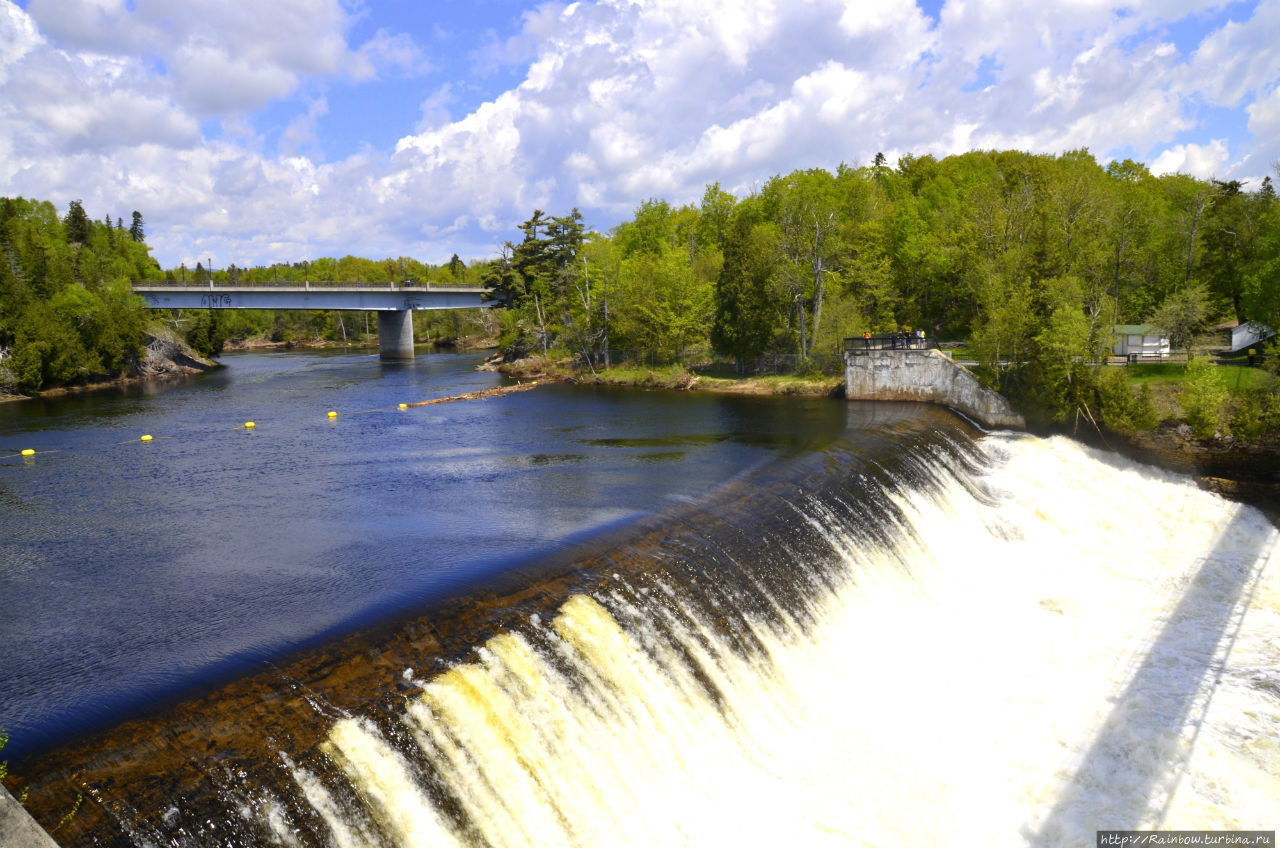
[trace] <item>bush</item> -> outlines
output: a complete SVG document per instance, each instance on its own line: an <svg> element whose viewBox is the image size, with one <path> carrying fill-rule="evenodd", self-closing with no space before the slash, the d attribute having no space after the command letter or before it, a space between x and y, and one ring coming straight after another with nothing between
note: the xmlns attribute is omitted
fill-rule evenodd
<svg viewBox="0 0 1280 848"><path fill-rule="evenodd" d="M1144 382L1135 394L1128 377L1128 368L1103 368L1097 382L1097 391L1101 418L1107 426L1118 431L1151 430L1159 424L1159 417L1150 386Z"/></svg>
<svg viewBox="0 0 1280 848"><path fill-rule="evenodd" d="M1159 425L1160 417L1155 402L1153 393L1150 385L1145 383L1141 385L1135 400L1131 416L1134 428L1138 430L1153 430Z"/></svg>
<svg viewBox="0 0 1280 848"><path fill-rule="evenodd" d="M1102 421L1110 428L1122 431L1134 429L1133 417L1134 397L1124 368L1108 368L1103 369L1097 384L1099 408Z"/></svg>
<svg viewBox="0 0 1280 848"><path fill-rule="evenodd" d="M1261 392L1250 391L1239 394L1231 419L1230 426L1232 434L1238 438L1247 439L1257 438L1267 431L1267 423L1264 405L1264 399Z"/></svg>
<svg viewBox="0 0 1280 848"><path fill-rule="evenodd" d="M1204 357L1195 357L1188 363L1182 389L1179 395L1179 402L1196 438L1209 439L1223 430L1228 390L1216 377L1216 364Z"/></svg>

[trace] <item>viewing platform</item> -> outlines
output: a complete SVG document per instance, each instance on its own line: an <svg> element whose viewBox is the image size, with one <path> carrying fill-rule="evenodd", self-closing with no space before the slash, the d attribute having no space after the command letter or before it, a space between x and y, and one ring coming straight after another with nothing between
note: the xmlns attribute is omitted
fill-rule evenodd
<svg viewBox="0 0 1280 848"><path fill-rule="evenodd" d="M919 334L893 333L848 338L844 340L846 383L846 398L852 400L884 400L929 402L948 407L985 429L1025 429L1025 421L1002 395L981 385L971 373L938 350L935 341Z"/></svg>
<svg viewBox="0 0 1280 848"><path fill-rule="evenodd" d="M887 350L912 350L925 351L938 348L935 341L919 333L900 332L885 334L871 334L858 337L852 337L844 339L844 352L853 353Z"/></svg>

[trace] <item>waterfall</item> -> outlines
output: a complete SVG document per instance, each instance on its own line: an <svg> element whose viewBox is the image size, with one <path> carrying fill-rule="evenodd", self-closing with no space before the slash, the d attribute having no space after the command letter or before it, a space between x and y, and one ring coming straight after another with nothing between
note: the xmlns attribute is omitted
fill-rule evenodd
<svg viewBox="0 0 1280 848"><path fill-rule="evenodd" d="M210 797L187 788L154 812L115 786L90 792L122 836L69 836L77 844L432 846L910 845L914 844L1093 845L1096 829L1274 829L1280 777L1280 586L1276 529L1260 512L1199 490L1188 480L1060 439L996 433L979 439L939 430L881 437L882 445L848 444L738 483L675 516L665 514L574 556L555 603L535 602L527 592L505 606L501 625L444 662L397 648L394 684L355 710L290 677L316 719L315 735L275 728L257 733L267 754L257 766L236 766L238 750L206 768ZM444 643L418 626L412 644ZM177 731L158 747L194 746Z"/></svg>

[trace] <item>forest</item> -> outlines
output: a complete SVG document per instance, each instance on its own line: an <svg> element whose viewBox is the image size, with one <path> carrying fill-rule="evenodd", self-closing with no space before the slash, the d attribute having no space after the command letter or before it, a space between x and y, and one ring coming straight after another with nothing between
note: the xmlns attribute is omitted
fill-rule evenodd
<svg viewBox="0 0 1280 848"><path fill-rule="evenodd" d="M922 328L933 339L961 342L979 363L978 375L1040 420L1051 421L1108 405L1114 422L1134 416L1139 398L1095 366L1106 357L1116 324L1152 324L1188 352L1207 327L1232 319L1280 326L1280 211L1270 175L1253 184L1156 174L1132 159L1101 164L1085 149L1056 155L980 150L947 157L904 156L892 167L881 154L869 166L800 170L774 177L740 198L711 183L698 203L675 206L660 198L642 201L629 219L603 233L592 231L577 209L556 216L536 209L491 259L431 265L407 258L373 260L348 257L212 272L213 280L246 284L285 279L484 285L506 309L415 315L419 340L446 341L466 335L494 335L509 359L531 354L575 359L586 369L627 361L688 362L713 352L747 372L764 353L792 355L800 370L839 353L844 337ZM0 240L10 261L0 272L0 379L28 390L124 366L137 352L146 319L126 291L128 279L208 280L210 268L161 270L147 253L138 212L132 227L84 218L76 203L62 220L50 204L16 199L0 207ZM216 354L227 338L367 340L367 326L351 313L200 312L171 317L199 350Z"/></svg>
<svg viewBox="0 0 1280 848"><path fill-rule="evenodd" d="M1082 408L1097 409L1101 396L1125 404L1097 367L1111 347L1114 325L1149 323L1165 331L1177 349L1189 349L1206 328L1230 318L1280 326L1280 213L1270 175L1255 187L1182 175L1153 176L1144 165L1128 160L1101 165L1083 149L1056 156L1007 151L902 158L892 169L879 154L870 167L802 170L774 177L747 197L736 198L712 183L697 206L649 200L607 235L585 234L577 211L555 218L536 210L485 273L484 280L513 307L502 314L502 346L517 353L562 350L590 363L616 359L617 350L653 360L679 360L707 346L745 366L763 353L789 353L804 358L838 353L845 337L922 328L933 339L963 341L980 363L979 375L1041 421L1062 420Z"/></svg>
<svg viewBox="0 0 1280 848"><path fill-rule="evenodd" d="M761 354L791 354L801 361L838 354L846 337L922 328L933 339L962 342L979 362L979 377L1012 398L1037 424L1066 419L1082 410L1103 412L1119 428L1152 418L1139 388L1124 386L1123 374L1101 370L1117 324L1150 324L1163 330L1178 350L1189 351L1211 325L1231 319L1280 326L1280 211L1269 174L1255 186L1175 175L1157 176L1132 159L1099 165L1086 150L1054 156L1015 151L976 151L940 159L906 155L891 169L879 154L870 167L802 170L775 177L741 200L711 183L698 205L674 206L650 199L608 234L584 233L579 213L549 217L537 210L485 271L484 282L513 306L502 315L502 347L513 354L573 355L585 363L607 363L629 356L651 361L681 361L707 346L747 368ZM1269 428L1280 423L1273 390L1260 400Z"/></svg>
<svg viewBox="0 0 1280 848"><path fill-rule="evenodd" d="M162 278L163 274L146 247L143 216L135 210L126 229L123 218L91 220L79 200L70 202L66 215L60 218L52 202L0 197L0 390L25 392L116 376L135 366L142 353L150 320L141 299L130 290L130 280Z"/></svg>

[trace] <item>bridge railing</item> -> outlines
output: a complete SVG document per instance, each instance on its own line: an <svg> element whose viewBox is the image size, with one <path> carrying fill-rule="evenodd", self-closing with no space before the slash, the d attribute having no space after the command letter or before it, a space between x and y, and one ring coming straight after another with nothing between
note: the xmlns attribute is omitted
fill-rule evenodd
<svg viewBox="0 0 1280 848"><path fill-rule="evenodd" d="M845 338L843 348L845 352L855 353L873 350L917 350L924 351L938 347L936 340L920 334L909 332L899 332L896 333L872 334Z"/></svg>
<svg viewBox="0 0 1280 848"><path fill-rule="evenodd" d="M481 290L486 287L478 284L405 281L386 282L346 281L326 281L308 280L304 281L282 280L260 281L206 279L202 280L179 280L166 279L162 280L131 280L132 287L175 288L268 288L293 289L346 288L409 290L454 289Z"/></svg>

